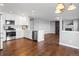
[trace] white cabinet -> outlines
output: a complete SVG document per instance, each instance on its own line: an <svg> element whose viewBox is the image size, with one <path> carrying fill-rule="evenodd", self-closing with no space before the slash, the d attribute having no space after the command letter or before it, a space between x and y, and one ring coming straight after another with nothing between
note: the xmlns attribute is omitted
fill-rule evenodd
<svg viewBox="0 0 79 59"><path fill-rule="evenodd" d="M22 30L18 29L16 31L16 39L19 38L23 38L24 36L24 32Z"/></svg>
<svg viewBox="0 0 79 59"><path fill-rule="evenodd" d="M28 26L27 31L30 27L30 20L28 16L21 16L14 14L10 14L4 13L4 15L3 13L4 17L2 17L2 24L0 25L4 24L3 25L5 24L5 20L14 20L15 21L15 25L12 25L15 27L16 31L16 39L19 38L25 37L25 35L22 29L22 25L27 25ZM4 37L3 41L5 41L6 36L5 38L6 34L5 33L4 31L6 30L1 31L4 32L3 34L4 34L3 38ZM30 38L31 37L30 33L29 35L27 33L27 37ZM29 33L31 32L27 32ZM3 22L3 20L4 20L4 21ZM2 27L3 29L3 26ZM25 31L25 33L26 33L26 32Z"/></svg>
<svg viewBox="0 0 79 59"><path fill-rule="evenodd" d="M22 16L16 15L15 21L15 25L19 27L16 27L16 39L19 38L26 37L24 36L30 37L30 35L26 34L28 35L24 35L28 32L25 31L25 33L22 29L22 25L27 25L28 26L27 31L30 27L29 26L29 21L30 23L29 17Z"/></svg>
<svg viewBox="0 0 79 59"><path fill-rule="evenodd" d="M16 15L15 20L15 25L20 25L20 16Z"/></svg>
<svg viewBox="0 0 79 59"><path fill-rule="evenodd" d="M30 26L30 19L27 15L26 20L26 25Z"/></svg>
<svg viewBox="0 0 79 59"><path fill-rule="evenodd" d="M6 13L4 14L5 18L3 19L8 20L15 20L15 25L29 25L29 23L30 21L28 16L21 16L14 14L10 14Z"/></svg>
<svg viewBox="0 0 79 59"><path fill-rule="evenodd" d="M20 25L27 25L27 22L26 19L27 21L26 17L20 17Z"/></svg>
<svg viewBox="0 0 79 59"><path fill-rule="evenodd" d="M38 32L37 35L38 38L37 39L38 42L43 41L44 41L44 31L42 30L38 31L36 32ZM32 30L29 30L25 32L25 37L31 39L32 39Z"/></svg>
<svg viewBox="0 0 79 59"><path fill-rule="evenodd" d="M38 36L37 40L38 42L43 41L44 41L44 31L43 30L39 30L38 32Z"/></svg>
<svg viewBox="0 0 79 59"><path fill-rule="evenodd" d="M25 37L31 39L32 39L32 31L31 30L27 30L26 32L25 30Z"/></svg>
<svg viewBox="0 0 79 59"><path fill-rule="evenodd" d="M16 16L16 20L15 24L18 25L29 25L29 17L21 16Z"/></svg>
<svg viewBox="0 0 79 59"><path fill-rule="evenodd" d="M4 14L5 18L5 20L15 20L15 14Z"/></svg>

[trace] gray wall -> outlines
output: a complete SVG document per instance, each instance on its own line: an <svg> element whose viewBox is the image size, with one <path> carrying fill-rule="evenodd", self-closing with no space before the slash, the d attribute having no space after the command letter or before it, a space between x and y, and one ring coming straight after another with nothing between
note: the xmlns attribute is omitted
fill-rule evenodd
<svg viewBox="0 0 79 59"><path fill-rule="evenodd" d="M55 21L50 21L50 33L55 33Z"/></svg>
<svg viewBox="0 0 79 59"><path fill-rule="evenodd" d="M44 30L45 34L48 33L55 33L55 22L53 21L39 20L41 19L36 20L35 18L35 20L31 20L30 23L30 30L35 30L39 31L40 30Z"/></svg>

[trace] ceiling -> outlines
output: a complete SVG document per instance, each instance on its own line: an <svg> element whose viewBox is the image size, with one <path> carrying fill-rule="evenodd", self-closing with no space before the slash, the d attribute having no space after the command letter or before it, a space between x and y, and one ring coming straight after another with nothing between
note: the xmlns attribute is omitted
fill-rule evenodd
<svg viewBox="0 0 79 59"><path fill-rule="evenodd" d="M18 15L23 15L27 16L27 15L33 18L37 19L46 20L50 21L57 20L58 17L61 17L63 19L78 19L79 17L79 4L78 3L74 4L77 8L76 9L76 10L71 11L67 11L67 7L69 6L69 3L65 3L64 6L65 4L65 11L64 12L60 14L56 14L55 11L56 3L4 3L4 6L2 7L0 7L1 11L11 13L20 14Z"/></svg>

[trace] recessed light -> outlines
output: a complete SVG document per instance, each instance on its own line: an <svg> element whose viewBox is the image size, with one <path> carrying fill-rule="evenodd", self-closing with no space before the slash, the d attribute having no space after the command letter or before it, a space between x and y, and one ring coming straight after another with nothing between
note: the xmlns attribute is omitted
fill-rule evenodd
<svg viewBox="0 0 79 59"><path fill-rule="evenodd" d="M34 10L32 10L32 15L33 17L36 13L36 11Z"/></svg>
<svg viewBox="0 0 79 59"><path fill-rule="evenodd" d="M9 11L9 13L13 13L13 11Z"/></svg>
<svg viewBox="0 0 79 59"><path fill-rule="evenodd" d="M37 11L33 10L32 9L32 13L35 13Z"/></svg>
<svg viewBox="0 0 79 59"><path fill-rule="evenodd" d="M4 6L4 4L2 3L0 3L0 6Z"/></svg>

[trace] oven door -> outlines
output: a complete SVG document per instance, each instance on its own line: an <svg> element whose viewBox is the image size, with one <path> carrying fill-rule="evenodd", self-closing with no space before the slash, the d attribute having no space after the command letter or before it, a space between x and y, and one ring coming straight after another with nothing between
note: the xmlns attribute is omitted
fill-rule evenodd
<svg viewBox="0 0 79 59"><path fill-rule="evenodd" d="M6 35L7 37L16 36L16 32L6 32Z"/></svg>

